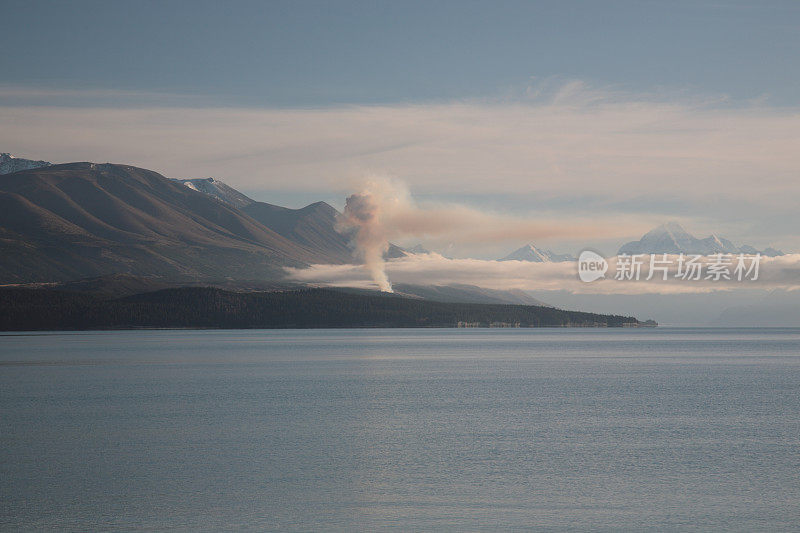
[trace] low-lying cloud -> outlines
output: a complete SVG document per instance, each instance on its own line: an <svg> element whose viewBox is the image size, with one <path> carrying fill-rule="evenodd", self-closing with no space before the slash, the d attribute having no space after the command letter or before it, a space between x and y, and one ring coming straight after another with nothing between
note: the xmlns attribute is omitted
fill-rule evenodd
<svg viewBox="0 0 800 533"><path fill-rule="evenodd" d="M387 261L385 267L387 275L394 283L428 285L468 284L494 289L516 289L542 291L567 291L578 294L667 294L698 293L744 289L777 289L800 290L800 254L772 258L762 257L757 280L746 279L739 281L735 279L714 281L710 280L689 281L675 278L675 265L671 268L668 280L662 280L660 274L647 282L647 268L643 268L640 280L620 281L614 279L616 268L615 258L611 258L607 278L586 284L578 279L576 262L538 263L519 261L491 261L475 259L449 259L437 254L420 254ZM360 265L313 265L304 269L288 268L287 272L290 279L313 284L348 287L376 288L375 282ZM713 257L704 259L707 264Z"/></svg>

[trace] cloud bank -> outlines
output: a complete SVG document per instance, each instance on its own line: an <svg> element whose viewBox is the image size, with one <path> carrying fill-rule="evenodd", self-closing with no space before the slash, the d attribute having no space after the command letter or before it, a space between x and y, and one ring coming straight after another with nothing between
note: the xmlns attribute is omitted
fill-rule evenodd
<svg viewBox="0 0 800 533"><path fill-rule="evenodd" d="M646 282L648 268L643 268L641 280L621 281L613 279L616 271L615 257L611 259L606 279L588 283L580 282L575 262L551 263L535 263L519 261L490 261L474 259L448 259L436 254L421 254L388 261L385 266L387 275L394 283L432 285L468 284L494 289L516 289L542 291L566 291L577 294L684 294L745 289L775 289L800 290L800 254L761 259L758 280L713 280L688 281L675 278L675 266L670 271L670 277L665 281L658 275ZM333 286L376 288L376 284L360 265L313 265L305 269L286 269L290 279L302 282Z"/></svg>
<svg viewBox="0 0 800 533"><path fill-rule="evenodd" d="M125 109L31 106L0 106L0 144L8 151L60 161L79 159L137 163L177 176L218 175L236 186L269 189L292 187L317 191L323 181L345 188L349 178L375 172L403 177L415 192L458 192L533 194L593 193L632 196L642 192L677 191L688 186L694 194L749 193L758 178L761 193L798 191L797 176L800 166L795 154L800 132L800 113L797 109L754 107L721 107L718 102L692 100L672 101L593 90L572 82L544 99L373 106L352 106L317 109L280 109L145 107Z"/></svg>

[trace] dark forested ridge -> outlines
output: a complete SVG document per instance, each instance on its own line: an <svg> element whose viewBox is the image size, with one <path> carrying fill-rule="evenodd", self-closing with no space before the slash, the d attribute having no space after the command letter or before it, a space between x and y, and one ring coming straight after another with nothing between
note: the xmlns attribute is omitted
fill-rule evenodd
<svg viewBox="0 0 800 533"><path fill-rule="evenodd" d="M8 288L0 290L0 331L150 328L335 328L358 327L544 327L549 326L616 327L641 325L635 318L561 310L548 307L517 305L442 303L384 294L351 293L330 289L311 289L265 292L236 292L213 288L169 288L167 289L118 298L112 298L94 294L44 289Z"/></svg>

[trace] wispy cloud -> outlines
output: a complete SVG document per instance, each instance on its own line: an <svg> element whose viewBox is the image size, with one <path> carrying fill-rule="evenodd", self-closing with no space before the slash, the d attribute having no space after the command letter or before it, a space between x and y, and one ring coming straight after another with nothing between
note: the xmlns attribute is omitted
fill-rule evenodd
<svg viewBox="0 0 800 533"><path fill-rule="evenodd" d="M208 103L207 99L193 95L153 91L131 90L103 88L72 88L41 86L31 86L0 84L0 106L37 106L42 105L53 106L84 107L88 106L135 107L144 105L175 106L180 105L184 106L197 105L204 102Z"/></svg>
<svg viewBox="0 0 800 533"><path fill-rule="evenodd" d="M630 227L628 236L635 236L647 216L670 216L670 205L659 208L659 198L695 206L694 218L708 217L710 224L741 225L748 215L731 209L753 209L750 218L757 220L759 212L785 213L784 224L791 226L800 190L800 160L795 156L800 139L800 110L745 104L738 107L720 99L627 94L610 88L592 88L581 82L534 82L528 94L504 100L381 106L350 106L316 109L197 108L186 105L125 108L0 105L0 147L5 151L58 162L81 160L125 162L151 168L173 177L214 176L250 191L307 191L346 197L364 175L379 174L401 178L416 195L495 195L547 204L547 198L559 198L565 218L583 214L602 225L620 204L644 206L635 214L642 223ZM587 213L585 198L591 198L594 211ZM564 199L576 198L571 208Z"/></svg>

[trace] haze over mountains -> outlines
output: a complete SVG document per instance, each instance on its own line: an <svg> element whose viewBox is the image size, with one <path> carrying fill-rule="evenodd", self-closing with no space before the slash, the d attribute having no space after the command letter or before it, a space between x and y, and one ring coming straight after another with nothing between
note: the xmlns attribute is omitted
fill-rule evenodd
<svg viewBox="0 0 800 533"><path fill-rule="evenodd" d="M338 210L321 201L296 210L254 200L214 178L170 179L152 171L126 165L87 163L53 164L14 157L4 153L0 189L0 284L54 283L64 290L107 294L116 296L179 285L209 285L238 290L272 290L300 284L286 279L284 267L303 267L313 264L337 264L358 263L350 244L351 236L337 231ZM542 306L542 300L571 308L585 308L562 296L551 298L547 292L531 294L517 290L491 290L473 285L455 284L433 286L417 283L397 286L397 291L413 298L464 303L511 303ZM751 246L735 246L731 241L715 236L699 240L674 223L667 223L621 248L619 253L756 253ZM569 254L558 254L527 244L499 261L557 262L574 260ZM406 250L392 244L385 256L392 259L430 252L420 244ZM762 255L782 255L780 251L768 248Z"/></svg>
<svg viewBox="0 0 800 533"><path fill-rule="evenodd" d="M534 262L554 262L575 261L574 257L568 254L557 254L549 250L539 249L532 244L527 244L499 260L501 261L510 261L512 260Z"/></svg>
<svg viewBox="0 0 800 533"><path fill-rule="evenodd" d="M282 280L285 266L301 267L314 263L338 264L355 262L349 235L337 231L338 210L321 201L296 210L254 200L214 178L170 179L152 171L126 165L83 163L55 164L9 157L19 170L0 176L0 283L55 283L66 290L81 290L118 295L176 283L186 284L211 283L226 287L268 288ZM519 291L491 291L471 285L447 287L406 286L408 296L446 301L538 304L537 300ZM419 245L407 251L390 244L387 259L428 252Z"/></svg>
<svg viewBox="0 0 800 533"><path fill-rule="evenodd" d="M675 222L668 222L657 227L647 233L638 241L633 241L625 244L619 249L618 254L680 254L711 255L717 253L737 253L752 254L759 253L763 255L772 257L784 255L782 251L770 247L760 251L750 245L737 246L728 240L713 234L703 239L699 239L690 234L679 224Z"/></svg>
<svg viewBox="0 0 800 533"><path fill-rule="evenodd" d="M764 256L773 257L785 255L783 251L769 247L761 250L749 245L737 246L729 240L714 234L702 239L697 238L689 233L679 224L675 222L668 222L658 226L647 233L639 240L626 243L619 249L618 254L680 254L712 255L716 253L747 254L754 254L759 253ZM538 248L532 244L527 244L502 258L498 261L556 262L575 261L575 257L569 254L557 254L549 250Z"/></svg>
<svg viewBox="0 0 800 533"><path fill-rule="evenodd" d="M310 248L316 252L314 263L345 263L354 261L353 250L350 244L351 236L345 232L337 230L337 218L341 215L335 208L325 202L317 202L299 209L293 209L254 200L218 180L211 178L202 179L173 179L193 190L204 193L240 210L255 220L289 240ZM406 255L405 250L391 243L386 258L394 258Z"/></svg>

